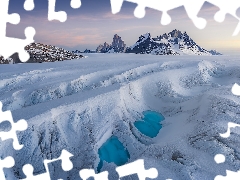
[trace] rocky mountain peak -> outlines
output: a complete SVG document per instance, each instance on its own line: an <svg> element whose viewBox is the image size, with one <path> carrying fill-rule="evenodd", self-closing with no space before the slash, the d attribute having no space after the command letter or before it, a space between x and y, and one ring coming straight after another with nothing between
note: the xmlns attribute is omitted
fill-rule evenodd
<svg viewBox="0 0 240 180"><path fill-rule="evenodd" d="M140 36L141 39L141 37L146 39L147 38L151 38L151 34L148 32Z"/></svg>
<svg viewBox="0 0 240 180"><path fill-rule="evenodd" d="M111 45L107 43L105 43L97 48L96 52L103 53L120 53L124 52L128 53L145 54L168 55L181 55L185 54L192 55L218 55L218 52L213 51L209 51L203 48L190 38L186 31L183 32L179 30L175 29L168 33L165 33L155 38L151 37L151 34L148 32L144 34L140 35L136 43L129 47L126 47L126 46L120 36L116 34L113 37L113 41Z"/></svg>
<svg viewBox="0 0 240 180"><path fill-rule="evenodd" d="M123 39L122 41L121 37L116 34L115 34L113 38L112 46L115 48L123 48L127 45L125 45Z"/></svg>
<svg viewBox="0 0 240 180"><path fill-rule="evenodd" d="M174 31L168 33L168 34L170 37L181 38L183 34L182 33L181 31L174 29L176 30L172 30Z"/></svg>
<svg viewBox="0 0 240 180"><path fill-rule="evenodd" d="M139 43L143 41L150 40L151 38L151 34L149 32L145 34L143 34L140 36L138 41L137 42Z"/></svg>
<svg viewBox="0 0 240 180"><path fill-rule="evenodd" d="M105 42L103 45L101 44L97 47L96 52L101 53L106 53L115 52L113 53L125 52L126 46L126 45L119 35L115 34L113 38L113 42L110 44L109 44Z"/></svg>
<svg viewBox="0 0 240 180"><path fill-rule="evenodd" d="M175 29L169 33L165 33L161 35L154 38L151 37L150 33L146 33L146 34L140 36L138 41L133 45L128 48L126 52L129 53L151 54L162 55L170 55L168 54L177 55L185 54L192 55L215 55L219 53L212 51L208 51L195 43L189 36L186 32L182 32L179 30Z"/></svg>

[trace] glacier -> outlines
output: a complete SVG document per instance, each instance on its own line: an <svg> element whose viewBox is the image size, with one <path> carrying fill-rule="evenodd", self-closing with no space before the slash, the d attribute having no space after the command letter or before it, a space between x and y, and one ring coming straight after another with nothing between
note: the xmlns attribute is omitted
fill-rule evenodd
<svg viewBox="0 0 240 180"><path fill-rule="evenodd" d="M101 160L98 153L99 149L112 137L117 137L129 154L128 163L140 159L144 159L146 169L153 167L157 169L159 176L155 179L192 180L213 179L218 175L226 175L226 169L237 172L240 168L240 128L233 129L230 138L223 138L218 134L226 132L228 122L240 123L240 98L231 93L232 86L236 83L240 84L240 62L238 56L156 56L148 54L86 54L88 58L50 63L30 64L6 64L0 66L0 100L3 104L3 111L11 109L14 120L25 119L29 125L26 131L17 133L20 143L24 145L23 149L17 151L13 149L11 139L0 143L0 157L14 156L16 164L13 168L4 170L8 179L12 180L25 178L21 168L28 163L33 165L35 174L40 174L45 172L42 160L58 158L63 148L74 155L71 159L74 165L73 169L65 173L58 162L50 165L51 179L64 179L79 180L79 170L87 168L91 168L96 171ZM165 119L161 122L161 128L157 136L152 138L143 134L134 126L134 122L144 117L142 113L149 110L163 114ZM119 179L115 169L117 165L113 162L103 161L101 171L108 171L110 180ZM222 154L226 156L226 162L218 165L214 160L215 154ZM122 179L138 179L134 175ZM1 126L1 130L10 128L6 125Z"/></svg>

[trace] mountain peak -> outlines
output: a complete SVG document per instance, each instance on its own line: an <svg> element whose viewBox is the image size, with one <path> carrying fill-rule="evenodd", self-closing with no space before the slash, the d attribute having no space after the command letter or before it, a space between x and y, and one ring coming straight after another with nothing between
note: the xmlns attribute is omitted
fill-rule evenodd
<svg viewBox="0 0 240 180"><path fill-rule="evenodd" d="M148 32L146 33L141 35L139 38L138 42L143 41L147 39L150 39L151 38L151 34Z"/></svg>
<svg viewBox="0 0 240 180"><path fill-rule="evenodd" d="M172 37L178 37L178 38L182 37L183 33L179 30L175 29L173 31L168 33L168 35L170 35Z"/></svg>
<svg viewBox="0 0 240 180"><path fill-rule="evenodd" d="M96 52L103 53L108 53L112 52L117 53L121 52L141 54L145 54L168 55L219 55L221 54L213 50L209 51L205 49L200 46L190 38L186 31L181 31L177 29L175 29L171 31L172 32L162 34L162 35L155 37L157 38L152 38L150 32L140 35L136 43L131 46L126 48L126 46L120 36L117 34L114 35L112 44L109 44L105 42L103 45L99 45L96 51Z"/></svg>
<svg viewBox="0 0 240 180"><path fill-rule="evenodd" d="M148 32L144 34L141 36L147 37L151 37L151 36L150 32Z"/></svg>
<svg viewBox="0 0 240 180"><path fill-rule="evenodd" d="M103 45L101 44L97 47L96 52L101 53L106 53L113 52L117 53L121 52L125 52L126 45L119 35L117 34L116 33L113 37L113 40L111 44L108 44L106 41Z"/></svg>
<svg viewBox="0 0 240 180"><path fill-rule="evenodd" d="M185 54L192 55L216 55L217 53L213 51L208 51L205 49L196 44L189 36L186 31L182 32L179 30L175 29L173 30L167 34L165 33L161 35L156 38L152 38L149 32L140 36L139 39L134 45L127 49L126 53L133 53L150 54L148 53L159 55L170 55L168 54L177 55Z"/></svg>

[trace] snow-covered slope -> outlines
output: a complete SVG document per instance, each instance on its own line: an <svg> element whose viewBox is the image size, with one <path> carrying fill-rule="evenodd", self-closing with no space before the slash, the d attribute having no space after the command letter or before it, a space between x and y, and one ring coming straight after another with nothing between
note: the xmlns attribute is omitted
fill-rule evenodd
<svg viewBox="0 0 240 180"><path fill-rule="evenodd" d="M240 124L240 98L231 94L231 88L234 83L240 83L240 68L239 57L223 56L159 56L128 54L88 54L88 58L84 59L52 63L32 64L0 65L0 99L3 103L3 110L12 110L14 120L25 118L29 125L27 131L17 133L21 143L25 145L21 151L13 151L11 141L0 142L0 154L1 158L11 155L15 158L16 164L13 168L4 170L9 179L25 178L21 169L24 164L30 163L34 166L36 175L44 172L43 159L51 159L59 156L63 148L75 155L72 159L75 167L69 172L61 171L60 162L50 165L52 179L62 179L79 180L79 170L86 168L92 168L96 170L99 162L98 150L112 135L116 136L128 151L130 156L128 163L141 158L145 160L146 169L153 167L157 168L159 175L157 179L190 180L212 180L218 174L224 175L226 169L236 171L240 169L239 152L240 135L239 128L234 129L230 137L226 139L220 137L219 133L226 133L228 121ZM166 118L162 123L162 128L156 138L150 138L144 135L136 137L137 130L133 123L142 118L142 111L151 110L161 113ZM116 164L104 162L101 171L109 170L109 180L114 180L118 178L115 171ZM226 162L222 164L215 163L214 156L219 153L226 155ZM125 179L138 179L134 175Z"/></svg>
<svg viewBox="0 0 240 180"><path fill-rule="evenodd" d="M221 54L215 51L208 51L205 49L196 44L189 36L186 32L182 33L181 31L175 29L167 34L166 33L157 37L158 38L152 38L149 32L145 34L140 36L138 41L133 45L126 50L127 53L148 54L161 55L221 55Z"/></svg>

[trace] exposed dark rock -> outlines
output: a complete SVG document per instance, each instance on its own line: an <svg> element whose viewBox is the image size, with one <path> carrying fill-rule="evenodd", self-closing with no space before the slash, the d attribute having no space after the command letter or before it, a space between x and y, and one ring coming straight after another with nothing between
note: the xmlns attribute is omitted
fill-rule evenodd
<svg viewBox="0 0 240 180"><path fill-rule="evenodd" d="M73 51L71 52L73 53L83 53L81 51L77 50Z"/></svg>
<svg viewBox="0 0 240 180"><path fill-rule="evenodd" d="M157 38L152 38L149 32L145 34L140 36L138 41L132 46L127 48L126 53L146 54L165 55L180 55L184 54L193 55L221 55L219 54L221 53L217 54L217 52L212 51L208 51L195 43L189 36L186 32L182 33L181 31L175 29L167 34L165 33L162 35L155 37Z"/></svg>
<svg viewBox="0 0 240 180"><path fill-rule="evenodd" d="M99 53L107 53L109 50L111 46L107 43L105 42L103 45L101 44L97 47L96 52Z"/></svg>
<svg viewBox="0 0 240 180"><path fill-rule="evenodd" d="M113 38L113 41L111 45L105 42L102 46L102 44L97 47L96 52L101 53L121 53L125 52L126 48L126 44L124 44L124 42L121 38L121 37L116 34L115 34Z"/></svg>
<svg viewBox="0 0 240 180"><path fill-rule="evenodd" d="M213 55L223 55L215 50L210 50L209 53L211 53Z"/></svg>
<svg viewBox="0 0 240 180"><path fill-rule="evenodd" d="M81 55L79 55L66 50L65 49L50 45L46 45L39 43L33 43L25 47L25 50L29 53L30 57L28 61L25 63L35 63L50 62L67 60L78 59L84 57ZM19 63L22 63L19 58L18 53L16 53L9 57L13 60L12 61L13 64ZM6 63L8 61L6 60L4 61L0 59L0 64L7 64L11 63L12 62ZM1 57L0 57L0 58L4 59Z"/></svg>
<svg viewBox="0 0 240 180"><path fill-rule="evenodd" d="M84 53L96 53L96 51L91 50L87 49L82 52Z"/></svg>

